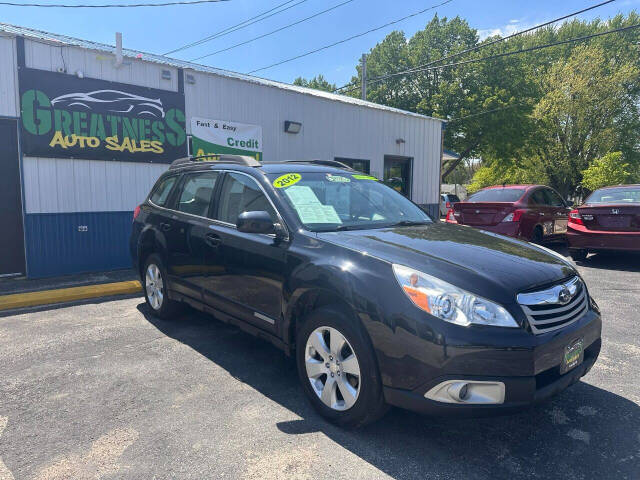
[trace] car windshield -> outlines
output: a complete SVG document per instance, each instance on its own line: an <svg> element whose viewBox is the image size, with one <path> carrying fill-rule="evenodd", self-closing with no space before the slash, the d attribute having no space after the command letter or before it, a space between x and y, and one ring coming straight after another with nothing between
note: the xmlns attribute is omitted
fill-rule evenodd
<svg viewBox="0 0 640 480"><path fill-rule="evenodd" d="M610 188L597 190L590 195L585 202L589 204L608 203L640 203L640 187L622 187L620 188Z"/></svg>
<svg viewBox="0 0 640 480"><path fill-rule="evenodd" d="M489 188L491 189L482 190L470 196L467 200L469 202L515 202L521 198L525 191L524 189L512 188Z"/></svg>
<svg viewBox="0 0 640 480"><path fill-rule="evenodd" d="M378 228L390 226L422 224L432 223L430 217L417 206L397 192L381 183L374 177L354 172L334 174L317 172L305 173L292 173L283 174L272 174L268 176L279 195L294 209L304 227L311 231L330 231Z"/></svg>

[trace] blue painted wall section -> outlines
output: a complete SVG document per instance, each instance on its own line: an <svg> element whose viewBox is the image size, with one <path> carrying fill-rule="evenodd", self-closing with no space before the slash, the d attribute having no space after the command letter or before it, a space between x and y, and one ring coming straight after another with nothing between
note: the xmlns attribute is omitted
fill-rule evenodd
<svg viewBox="0 0 640 480"><path fill-rule="evenodd" d="M36 278L86 272L106 271L132 267L128 246L132 225L132 212L97 212L30 214L25 215L25 227L27 262L27 270L29 278Z"/></svg>

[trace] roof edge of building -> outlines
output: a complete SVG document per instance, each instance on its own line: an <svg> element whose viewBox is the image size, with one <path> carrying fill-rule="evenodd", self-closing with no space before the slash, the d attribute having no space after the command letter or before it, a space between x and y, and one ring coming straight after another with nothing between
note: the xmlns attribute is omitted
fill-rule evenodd
<svg viewBox="0 0 640 480"><path fill-rule="evenodd" d="M353 105L424 119L446 123L445 119L420 114L355 98L277 81L208 66L151 53L124 48L123 55L129 58L178 68L187 69L202 73L206 73L288 91ZM114 54L115 46L69 36L11 24L0 22L0 32L15 37L22 36L32 40L55 44L62 44Z"/></svg>

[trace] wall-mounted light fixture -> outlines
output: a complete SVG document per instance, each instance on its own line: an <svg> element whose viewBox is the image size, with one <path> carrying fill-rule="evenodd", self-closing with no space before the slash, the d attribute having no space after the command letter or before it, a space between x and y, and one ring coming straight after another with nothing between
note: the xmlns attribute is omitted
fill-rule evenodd
<svg viewBox="0 0 640 480"><path fill-rule="evenodd" d="M397 139L396 140L396 144L399 145L406 143L404 139L403 138L399 138Z"/></svg>
<svg viewBox="0 0 640 480"><path fill-rule="evenodd" d="M286 133L297 134L301 131L302 125L303 124L299 122L289 121L285 121L284 124L284 129Z"/></svg>

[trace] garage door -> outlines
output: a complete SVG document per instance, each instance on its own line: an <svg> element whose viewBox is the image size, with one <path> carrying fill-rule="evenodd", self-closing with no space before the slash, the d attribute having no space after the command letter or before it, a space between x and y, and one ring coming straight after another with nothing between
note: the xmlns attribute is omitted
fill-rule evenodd
<svg viewBox="0 0 640 480"><path fill-rule="evenodd" d="M17 119L0 119L0 276L20 275L25 273L24 241L19 160L18 135Z"/></svg>

